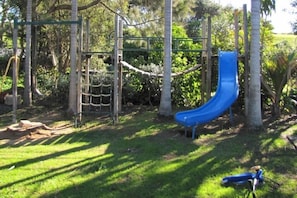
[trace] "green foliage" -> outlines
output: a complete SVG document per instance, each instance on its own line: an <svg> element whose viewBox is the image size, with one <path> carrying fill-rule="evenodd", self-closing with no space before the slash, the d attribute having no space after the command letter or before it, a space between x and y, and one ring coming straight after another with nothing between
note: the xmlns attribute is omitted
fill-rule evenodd
<svg viewBox="0 0 297 198"><path fill-rule="evenodd" d="M201 104L201 94L200 90L201 84L200 72L198 70L197 72L193 72L179 77L177 77L173 80L172 85L174 88L172 96L173 101L176 106L180 106L191 107L197 106Z"/></svg>
<svg viewBox="0 0 297 198"><path fill-rule="evenodd" d="M186 25L187 36L188 35L190 37L197 37L201 35L202 35L202 20L198 20L194 18L194 19L189 20Z"/></svg>
<svg viewBox="0 0 297 198"><path fill-rule="evenodd" d="M0 76L1 90L2 91L11 90L12 88L13 81L11 76L6 76L4 80L4 76ZM24 87L23 82L24 84L24 80L23 75L20 75L18 78L18 85L16 86L20 87Z"/></svg>
<svg viewBox="0 0 297 198"><path fill-rule="evenodd" d="M50 106L58 104L66 106L68 101L69 85L69 75L67 74L60 73L55 69L50 70L45 68L40 67L37 72L38 76L37 75L39 89L42 94L43 94L43 98L41 100L42 103L45 103Z"/></svg>
<svg viewBox="0 0 297 198"><path fill-rule="evenodd" d="M213 2L215 1L207 0L198 0L195 2L195 6L193 8L193 12L195 13L195 17L193 17L197 20L200 20L209 16L215 16L219 14L220 14L220 5L216 3Z"/></svg>
<svg viewBox="0 0 297 198"><path fill-rule="evenodd" d="M234 21L233 10L229 9L226 8L221 14L221 15L213 17L212 20L212 41L213 49L214 53L217 53L218 49L225 50L233 50L235 49L234 40L234 34L233 25Z"/></svg>
<svg viewBox="0 0 297 198"><path fill-rule="evenodd" d="M1 91L10 90L12 87L12 75L13 71L12 68L12 64L10 65L7 65L9 61L10 57L10 55L5 55L7 56L0 57L0 84L1 88L0 89L0 93ZM18 87L24 87L23 82L24 82L23 75L21 72L18 77ZM8 72L5 77L6 68ZM8 68L6 67L8 66Z"/></svg>
<svg viewBox="0 0 297 198"><path fill-rule="evenodd" d="M276 0L261 0L261 13L267 15L271 15L272 12L275 11L276 4Z"/></svg>
<svg viewBox="0 0 297 198"><path fill-rule="evenodd" d="M288 83L291 79L294 73L296 73L297 68L297 64L296 62L297 58L297 54L296 50L292 48L285 42L277 44L275 47L264 53L263 59L263 63L264 72L263 70L264 84L267 92L272 102L272 113L279 116L281 112L281 108L284 108L289 104L283 103L289 100L285 98L289 96L284 91L284 89ZM287 93L290 92L290 89L295 87L287 87L288 89Z"/></svg>
<svg viewBox="0 0 297 198"><path fill-rule="evenodd" d="M180 26L177 24L173 24L172 27L172 37L175 38L187 38L188 36L185 29L183 28L185 27Z"/></svg>
<svg viewBox="0 0 297 198"><path fill-rule="evenodd" d="M145 71L157 74L163 74L163 56L162 51L164 48L163 40L160 38L147 38L150 39L150 47L151 51L147 51L145 50L148 44L145 38L133 40L128 40L124 44L124 48L128 50L124 52L124 60L132 65ZM161 93L161 84L162 82L160 78L153 78L140 74L129 71L129 73L125 75L125 82L123 88L124 103L129 102L136 104L159 104ZM202 44L188 37L184 27L174 23L172 33L174 38L173 49L176 52L172 54L172 73L182 72L198 64L200 56L200 52L192 52L188 50L201 50ZM200 98L200 82L199 71L196 71L189 74L174 78L172 82L172 93L173 103L179 105L191 106L194 105L199 104Z"/></svg>
<svg viewBox="0 0 297 198"><path fill-rule="evenodd" d="M201 99L201 94L200 90L201 84L201 77L200 72L201 71L198 70L173 78L172 84L173 90L172 95L173 103L178 106L182 106L191 107L196 106L200 103ZM187 52L187 49L202 49L201 43L195 43L191 40L186 42L180 41L178 48L186 51L180 51L172 55L172 70L174 73L181 72L194 66L198 64L201 54L198 52Z"/></svg>
<svg viewBox="0 0 297 198"><path fill-rule="evenodd" d="M144 75L139 74L139 73L132 72L132 73L126 75L125 78L125 83L123 89L123 102L126 103L138 104L147 105L153 105L155 106L159 104L161 95L161 80L158 78L154 78ZM158 65L150 64L152 65L144 65L140 67L142 70L154 73L156 73L156 69L160 69Z"/></svg>
<svg viewBox="0 0 297 198"><path fill-rule="evenodd" d="M7 90L11 89L12 87L12 78L9 76L4 78L4 76L2 76L0 77L1 83L1 90L0 90L1 92Z"/></svg>
<svg viewBox="0 0 297 198"><path fill-rule="evenodd" d="M273 45L274 38L273 31L272 33L273 28L270 23L271 22L265 21L261 21L261 30L260 35L261 45L262 51L269 51L271 46Z"/></svg>
<svg viewBox="0 0 297 198"><path fill-rule="evenodd" d="M10 56L8 55L4 56L0 56L0 72L1 76L4 75L6 70L7 66Z"/></svg>

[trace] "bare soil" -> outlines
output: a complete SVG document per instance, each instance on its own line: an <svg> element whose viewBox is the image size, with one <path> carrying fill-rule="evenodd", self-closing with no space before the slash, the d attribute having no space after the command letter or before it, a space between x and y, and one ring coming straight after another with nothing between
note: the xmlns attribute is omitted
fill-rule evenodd
<svg viewBox="0 0 297 198"><path fill-rule="evenodd" d="M73 125L68 122L62 122L65 121L65 114L60 108L49 110L44 110L42 109L38 110L33 107L29 109L23 110L22 114L25 114L25 119L22 120L27 120L33 122L39 122L43 124L42 126L38 127L33 127L21 128L18 130L11 130L12 127L20 123L13 124L9 123L4 127L0 127L0 143L5 141L5 143L9 142L13 144L19 142L34 140L49 138L61 135L70 133L74 131ZM6 117L12 117L12 107L6 105L0 104L0 116L7 115Z"/></svg>
<svg viewBox="0 0 297 198"><path fill-rule="evenodd" d="M44 107L30 107L32 108L23 110L27 120L34 122L41 122L48 128L41 127L25 130L15 131L7 130L11 123L4 127L0 128L0 142L10 142L13 144L17 142L40 140L74 132L75 130L73 123L65 118L65 109L57 108L48 109ZM213 134L221 130L233 128L232 129L234 133L240 132L241 133L250 132L257 129L250 129L246 124L246 118L241 114L235 114L231 120L229 116L230 115L226 114L209 123L198 127L196 131L203 131L202 134ZM277 118L272 117L268 112L263 115L263 126L260 130L284 129L297 124L297 114L283 115ZM11 117L11 107L6 105L0 104L0 116L6 115ZM129 107L125 113L130 113L134 111L138 111L141 112L149 110L151 108L135 106L133 107ZM162 118L156 115L155 122L174 122L173 117ZM297 130L291 134L286 134L291 136L296 145L297 137ZM185 130L181 127L177 131L182 135L185 134ZM191 136L191 129L186 134L189 139ZM282 138L287 139L287 135Z"/></svg>

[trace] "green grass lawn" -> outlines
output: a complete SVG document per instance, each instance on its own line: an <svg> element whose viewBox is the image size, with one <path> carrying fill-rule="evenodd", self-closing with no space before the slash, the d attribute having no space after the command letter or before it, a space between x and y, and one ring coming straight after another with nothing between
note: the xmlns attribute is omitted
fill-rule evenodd
<svg viewBox="0 0 297 198"><path fill-rule="evenodd" d="M274 43L279 43L285 41L286 41L293 47L297 47L297 35L289 34L274 34Z"/></svg>
<svg viewBox="0 0 297 198"><path fill-rule="evenodd" d="M297 197L297 155L291 144L284 138L289 134L297 135L296 115L286 119L272 120L265 120L265 129L261 131L250 131L238 120L234 126L226 125L228 119L221 119L198 129L200 136L194 140L184 136L183 129L172 120L163 120L158 118L156 109L148 108L134 108L133 110L120 116L120 122L114 125L109 117L84 117L84 124L79 128L72 128L66 133L59 131L60 135L53 135L42 138L30 138L30 133L25 136L15 135L14 139L0 138L0 198L32 198L36 197L43 198L49 197L68 198L84 198L145 197L184 197L219 198L242 197L246 191L244 186L226 187L221 185L221 181L224 176L246 172L252 165L261 165L265 172L265 176L275 180L282 185L278 189L272 190L268 181L257 189L257 196L262 197L285 197L290 198ZM64 117L50 121L50 115L55 113L42 107L33 109L23 109L18 112L18 118L35 120L48 118L49 124L53 126L58 123L72 124ZM0 128L5 127L10 119L10 113L0 115Z"/></svg>

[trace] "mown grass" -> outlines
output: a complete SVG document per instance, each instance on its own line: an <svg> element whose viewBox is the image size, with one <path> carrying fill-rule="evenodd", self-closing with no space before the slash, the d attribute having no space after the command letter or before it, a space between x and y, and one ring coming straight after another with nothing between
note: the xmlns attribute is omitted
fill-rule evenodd
<svg viewBox="0 0 297 198"><path fill-rule="evenodd" d="M267 120L270 124L262 131L248 131L239 121L235 126L225 125L226 121L210 123L208 128L199 128L200 137L194 140L183 135L183 129L172 120L163 120L157 117L157 109L145 108L136 108L132 111L120 116L120 122L114 125L109 117L84 117L84 124L79 128L73 128L71 133L38 139L28 139L24 138L15 140L2 139L0 146L0 196L4 198L12 197L16 198L33 197L45 198L50 197L74 198L121 197L199 197L206 198L221 197L243 197L246 189L242 186L234 187L226 187L221 185L221 179L225 176L248 171L252 165L261 164L265 171L265 176L276 180L281 186L275 190L271 190L268 182L257 189L257 196L262 197L297 197L297 182L296 178L297 168L296 153L284 137L289 134L297 134L296 115L284 120ZM41 108L19 110L18 118L43 119L54 112ZM7 114L0 115L0 127L5 126L11 115ZM52 121L52 127L57 122L72 123L62 116L58 121Z"/></svg>
<svg viewBox="0 0 297 198"><path fill-rule="evenodd" d="M289 34L274 34L274 42L275 44L280 43L285 41L288 42L289 45L293 47L297 47L297 35Z"/></svg>

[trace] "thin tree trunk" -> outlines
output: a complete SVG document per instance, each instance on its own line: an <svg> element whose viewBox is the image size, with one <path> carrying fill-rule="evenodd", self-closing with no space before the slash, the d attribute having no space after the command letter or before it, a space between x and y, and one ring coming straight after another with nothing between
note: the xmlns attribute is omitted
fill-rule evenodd
<svg viewBox="0 0 297 198"><path fill-rule="evenodd" d="M250 73L249 90L248 113L248 125L253 128L258 128L262 126L262 122L261 99L261 90L260 57L260 0L251 0L252 9L251 16L252 29L251 30L251 48L250 53L251 51L250 62Z"/></svg>
<svg viewBox="0 0 297 198"><path fill-rule="evenodd" d="M245 3L243 6L243 20L244 38L244 110L245 116L248 116L248 99L249 95L248 92L249 92L248 88L249 84L248 85L249 73L249 50L248 33L248 27L247 10L247 6Z"/></svg>
<svg viewBox="0 0 297 198"><path fill-rule="evenodd" d="M7 13L6 4L7 4L6 0L2 0L1 3L2 15L0 27L1 28L0 35L0 47L2 48L4 43L3 40L3 36L4 32L1 30L4 30L5 21L7 17Z"/></svg>
<svg viewBox="0 0 297 198"><path fill-rule="evenodd" d="M37 43L38 35L38 28L37 26L33 26L32 31L32 69L32 79L31 77L32 83L32 90L34 94L33 93L33 98L34 100L34 96L42 96L42 94L39 90L38 88L37 71L37 51L38 41ZM38 20L36 14L36 9L37 5L36 4L36 0L32 0L32 17L33 21Z"/></svg>
<svg viewBox="0 0 297 198"><path fill-rule="evenodd" d="M162 116L169 116L172 114L171 97L171 66L172 58L171 60L172 46L172 0L165 0L165 42L164 63L164 74L162 88L161 98L159 110L159 114Z"/></svg>
<svg viewBox="0 0 297 198"><path fill-rule="evenodd" d="M77 113L76 102L76 94L77 90L76 83L77 79L76 70L76 59L77 41L77 37L76 39L77 33L77 24L71 24L71 40L70 59L70 68L71 66L70 77L69 96L69 102L68 109L68 113L76 115L75 114ZM77 4L77 0L72 0L72 5L71 20L76 22L77 18L78 9Z"/></svg>

